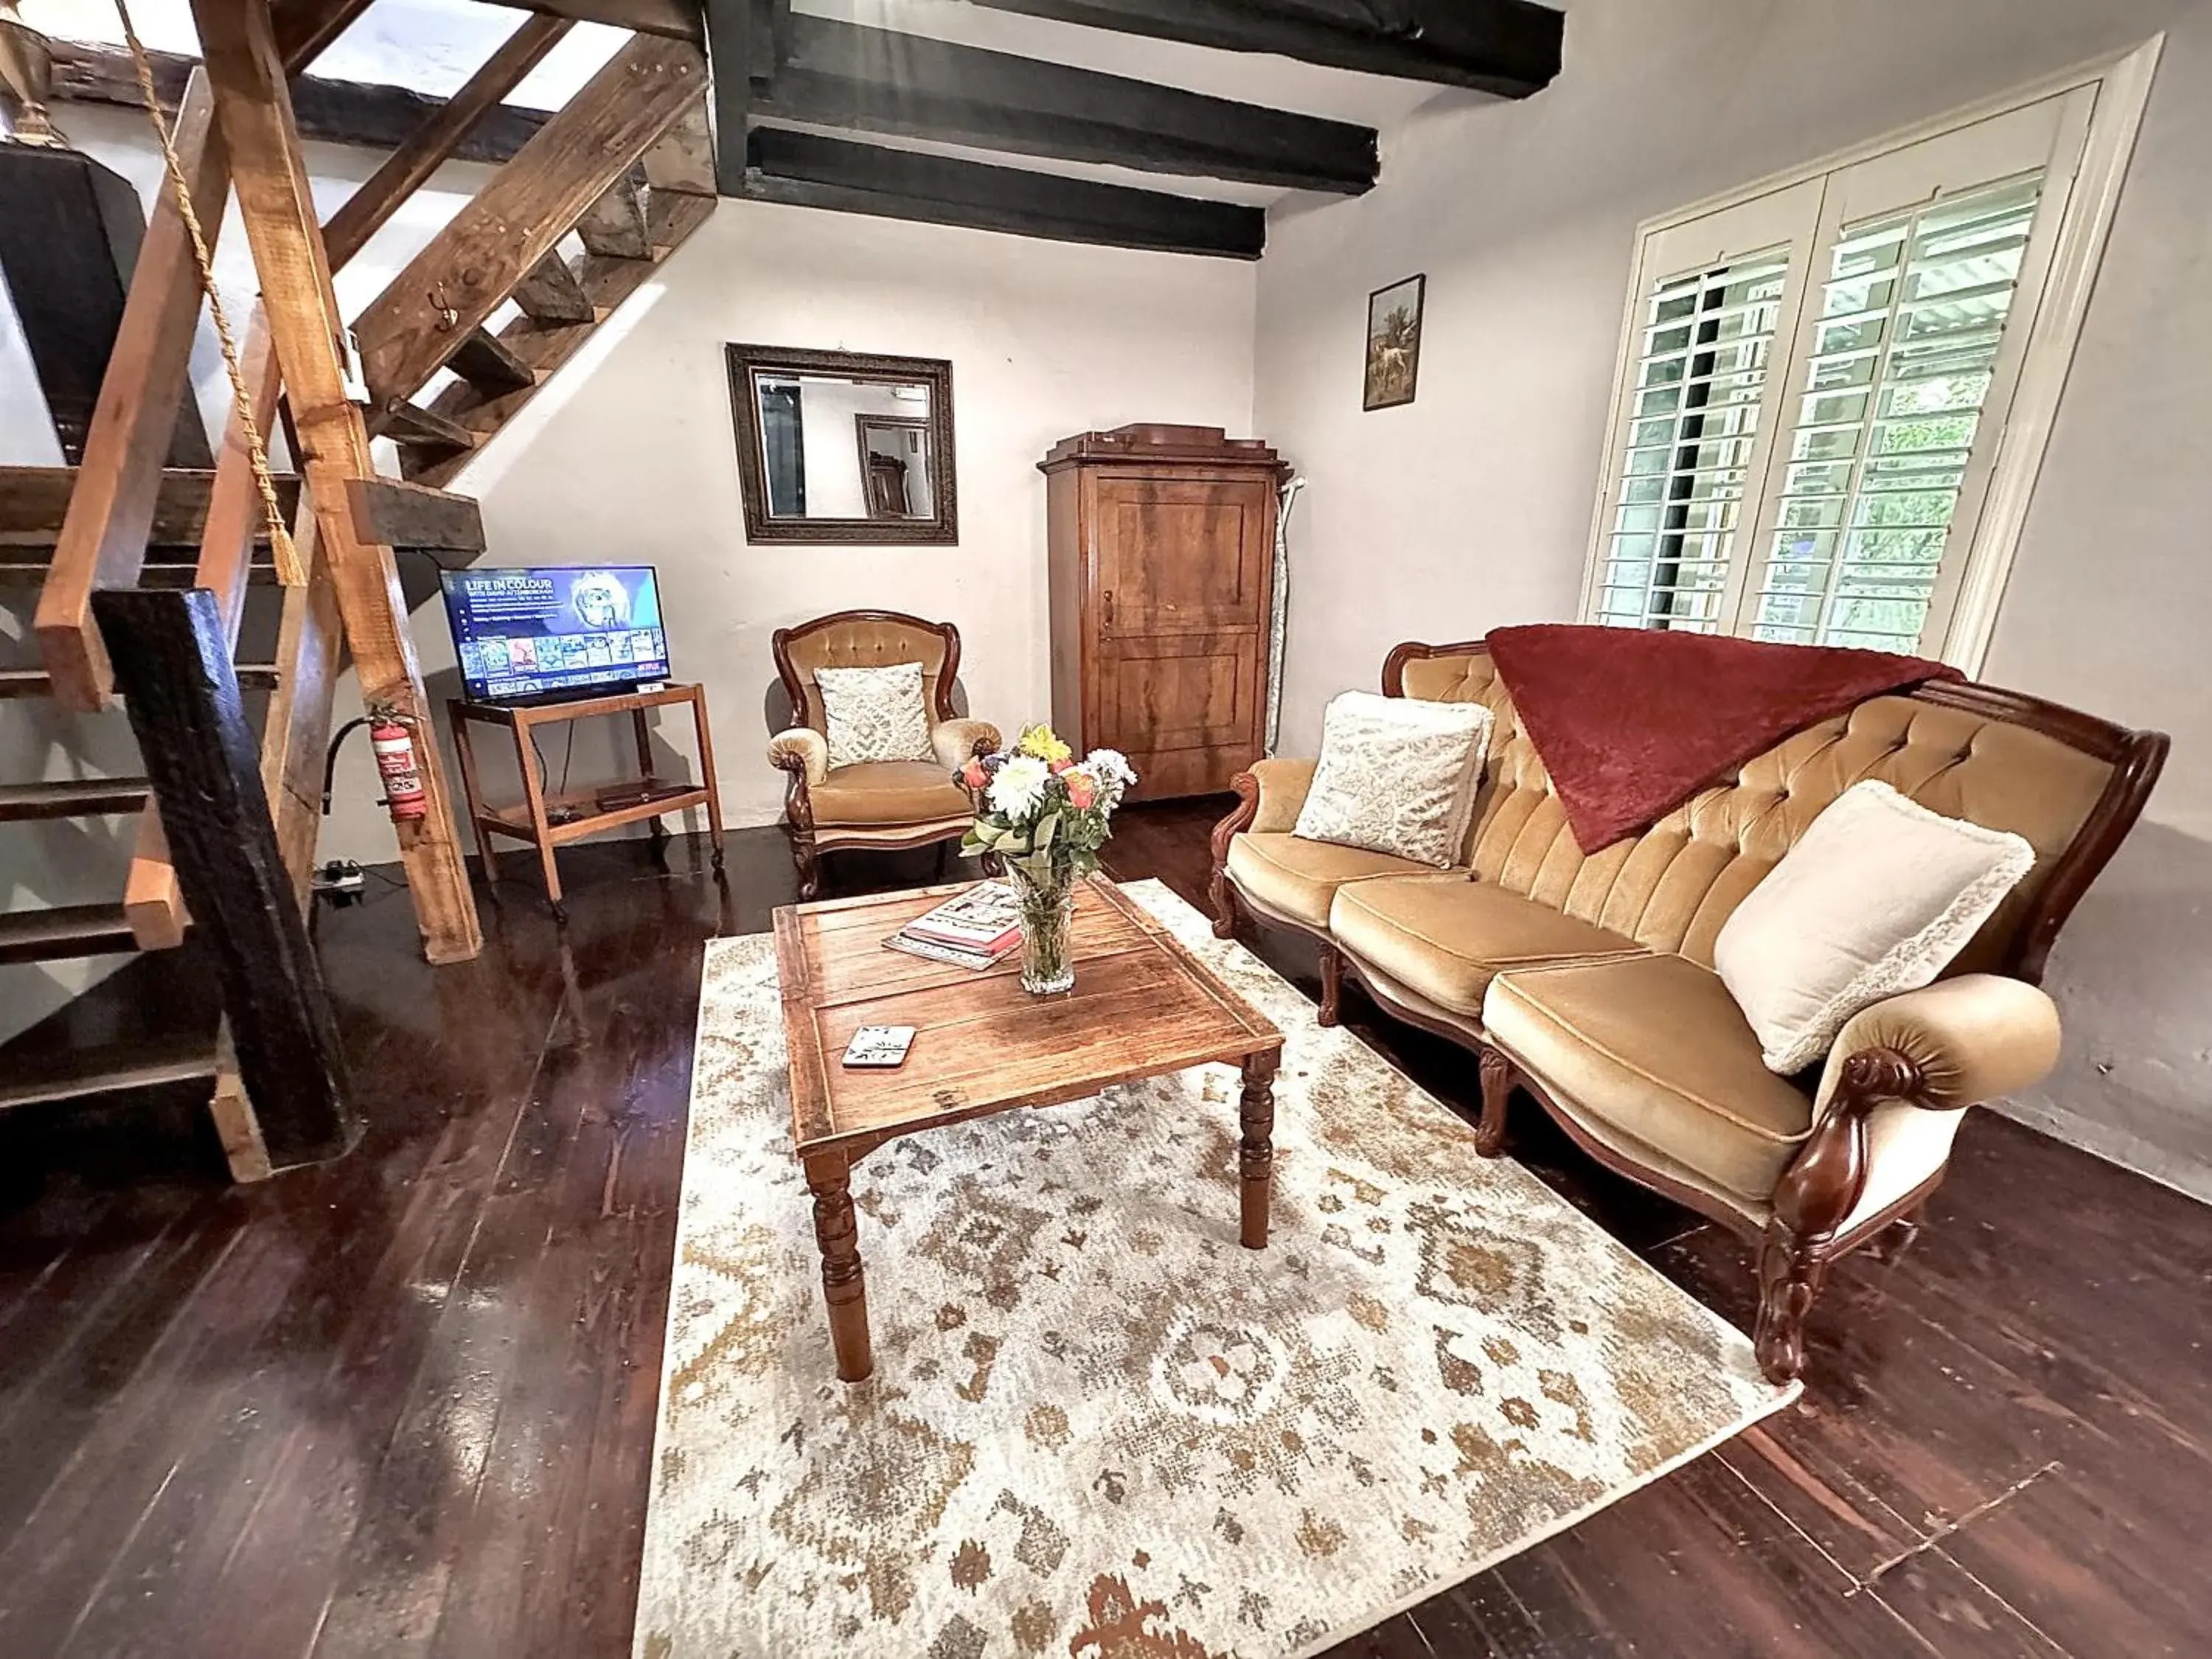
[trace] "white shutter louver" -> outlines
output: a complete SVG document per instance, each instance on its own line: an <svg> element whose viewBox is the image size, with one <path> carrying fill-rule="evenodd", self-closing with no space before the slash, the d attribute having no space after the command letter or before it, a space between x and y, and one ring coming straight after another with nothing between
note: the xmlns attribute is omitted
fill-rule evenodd
<svg viewBox="0 0 2212 1659"><path fill-rule="evenodd" d="M1632 387L1615 509L1595 597L1595 620L1612 625L1715 631L1720 626L1774 338L1790 273L1787 248L1735 259L1722 266L1658 282L1650 295Z"/></svg>
<svg viewBox="0 0 2212 1659"><path fill-rule="evenodd" d="M1909 652L1918 649L2041 195L2040 169L1844 228L1813 321L1802 390L1752 617L1755 638Z"/></svg>

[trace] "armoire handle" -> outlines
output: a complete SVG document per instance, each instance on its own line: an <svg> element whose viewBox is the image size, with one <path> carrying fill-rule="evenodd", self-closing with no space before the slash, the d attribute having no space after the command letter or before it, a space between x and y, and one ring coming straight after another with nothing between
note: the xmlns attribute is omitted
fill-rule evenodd
<svg viewBox="0 0 2212 1659"><path fill-rule="evenodd" d="M1115 620L1115 598L1110 589L1103 592L1102 598L1102 610L1103 624L1110 629Z"/></svg>

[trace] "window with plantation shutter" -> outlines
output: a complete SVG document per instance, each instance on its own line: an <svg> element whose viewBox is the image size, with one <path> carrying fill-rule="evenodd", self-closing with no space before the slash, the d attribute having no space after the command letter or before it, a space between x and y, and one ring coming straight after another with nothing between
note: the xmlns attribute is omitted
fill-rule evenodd
<svg viewBox="0 0 2212 1659"><path fill-rule="evenodd" d="M1612 530L1597 595L1600 619L1621 625L1712 631L1719 621L1788 270L1786 253L1769 252L1660 282L1650 297Z"/></svg>
<svg viewBox="0 0 2212 1659"><path fill-rule="evenodd" d="M1769 537L1751 631L1763 640L1856 646L1908 653L1918 650L1992 384L2044 179L2038 171L1847 228L1832 250L1798 398L1774 530Z"/></svg>
<svg viewBox="0 0 2212 1659"><path fill-rule="evenodd" d="M2043 353L2030 400L2037 431L2048 425L2133 128L2115 99L2100 131L2096 74L2077 79L2008 106L1647 226L1640 234L1583 610L1593 623L1919 653L1978 666L2039 453L2039 441L2006 442L2016 397ZM2094 163L2098 200L2081 206L2077 182ZM2140 53L2100 73L2130 70Z"/></svg>

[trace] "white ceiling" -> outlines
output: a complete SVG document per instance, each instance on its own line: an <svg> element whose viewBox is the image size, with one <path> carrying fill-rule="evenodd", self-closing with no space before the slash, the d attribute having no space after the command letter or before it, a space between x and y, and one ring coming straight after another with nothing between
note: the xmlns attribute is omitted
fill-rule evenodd
<svg viewBox="0 0 2212 1659"><path fill-rule="evenodd" d="M1037 58L1248 102L1388 129L1444 89L1435 85L1328 69L1272 56L1224 52L1066 24L952 0L793 0L797 10ZM316 62L313 73L332 78L401 85L430 95L450 96L522 21L526 13L476 0L379 0ZM870 134L868 141L1055 173L1256 204L1271 204L1297 191L1002 154ZM582 23L572 30L507 100L536 108L557 108L623 45L624 31ZM56 38L113 43L122 40L114 0L21 0L26 21ZM132 19L149 47L183 53L198 52L188 0L130 0Z"/></svg>

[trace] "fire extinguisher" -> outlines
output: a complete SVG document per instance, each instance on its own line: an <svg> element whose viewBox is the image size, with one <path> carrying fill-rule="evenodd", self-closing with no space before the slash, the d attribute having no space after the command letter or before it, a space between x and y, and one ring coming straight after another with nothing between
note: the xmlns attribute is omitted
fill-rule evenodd
<svg viewBox="0 0 2212 1659"><path fill-rule="evenodd" d="M376 764L386 792L386 804L392 821L402 823L422 819L427 816L428 804L415 751L413 735L405 716L392 706L380 704L371 709L370 738Z"/></svg>

